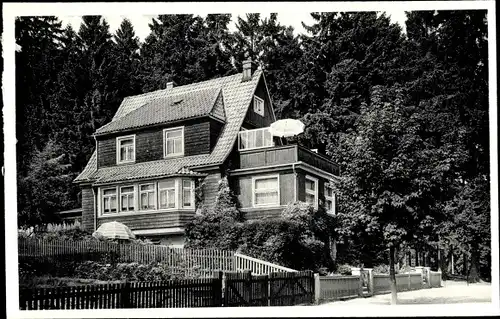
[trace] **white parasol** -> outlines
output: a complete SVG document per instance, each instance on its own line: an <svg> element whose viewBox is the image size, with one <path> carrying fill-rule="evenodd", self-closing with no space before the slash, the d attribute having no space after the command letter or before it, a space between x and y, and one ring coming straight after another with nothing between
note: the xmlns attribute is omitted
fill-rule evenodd
<svg viewBox="0 0 500 319"><path fill-rule="evenodd" d="M104 223L92 234L95 238L100 236L111 239L135 239L135 236L131 230L127 226L122 223L115 221Z"/></svg>
<svg viewBox="0 0 500 319"><path fill-rule="evenodd" d="M297 135L304 131L304 125L301 121L294 119L283 119L275 122L270 125L270 131L273 136L284 137L289 137Z"/></svg>

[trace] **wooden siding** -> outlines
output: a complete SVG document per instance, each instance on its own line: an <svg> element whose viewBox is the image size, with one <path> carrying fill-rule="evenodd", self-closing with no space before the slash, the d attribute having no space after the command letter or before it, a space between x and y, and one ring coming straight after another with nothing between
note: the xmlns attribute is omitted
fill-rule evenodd
<svg viewBox="0 0 500 319"><path fill-rule="evenodd" d="M163 212L121 216L117 215L111 218L109 217L98 217L98 228L103 223L111 221L118 221L128 226L132 230L153 229L160 228L183 227L193 218L195 213L191 211L173 211L169 212Z"/></svg>
<svg viewBox="0 0 500 319"><path fill-rule="evenodd" d="M264 100L264 117L254 112L253 97L248 110L244 122L246 122L252 126L256 128L267 127L273 122L273 118L271 114L272 106L267 94L265 84L263 79L261 79L256 89L255 94L257 96Z"/></svg>
<svg viewBox="0 0 500 319"><path fill-rule="evenodd" d="M284 164L293 163L300 161L304 162L310 165L336 175L338 175L338 165L337 165L324 157L297 145L287 145L283 146L280 146L249 150L240 151L240 169L249 168L260 167Z"/></svg>
<svg viewBox="0 0 500 319"><path fill-rule="evenodd" d="M152 161L157 160L163 158L163 131L156 129L148 129L136 134L136 162L141 162Z"/></svg>
<svg viewBox="0 0 500 319"><path fill-rule="evenodd" d="M94 232L94 195L91 187L83 187L81 192L82 196L82 229Z"/></svg>
<svg viewBox="0 0 500 319"><path fill-rule="evenodd" d="M202 154L206 154L210 152L210 123L208 119L201 121L195 122L185 126L184 131L184 156L189 156Z"/></svg>
<svg viewBox="0 0 500 319"><path fill-rule="evenodd" d="M191 120L166 126L157 126L153 128L144 128L134 132L127 132L120 135L115 134L102 137L98 137L98 152L97 157L98 167L116 166L116 137L134 134L136 135L136 163L163 159L163 129L184 126L184 156L190 156L204 154L208 154L215 143L221 129L220 125L214 124L212 129L210 118Z"/></svg>
<svg viewBox="0 0 500 319"><path fill-rule="evenodd" d="M242 208L252 208L252 177L263 176L268 175L273 173L264 174L244 176L240 176L234 177L232 183L234 192L238 199ZM285 205L289 203L294 201L294 191L295 177L292 171L287 171L274 174L279 174L280 190L280 205Z"/></svg>
<svg viewBox="0 0 500 319"><path fill-rule="evenodd" d="M284 164L296 162L298 161L297 152L295 148L288 146L278 147L245 151L240 151L240 168L248 168L266 166Z"/></svg>
<svg viewBox="0 0 500 319"><path fill-rule="evenodd" d="M224 124L218 121L212 119L211 121L210 119L210 151L212 151L215 146L222 131L224 126Z"/></svg>
<svg viewBox="0 0 500 319"><path fill-rule="evenodd" d="M98 167L103 167L112 166L116 165L116 135L111 138L107 138L102 140L97 140L98 145L97 147L98 151L97 156L97 161Z"/></svg>

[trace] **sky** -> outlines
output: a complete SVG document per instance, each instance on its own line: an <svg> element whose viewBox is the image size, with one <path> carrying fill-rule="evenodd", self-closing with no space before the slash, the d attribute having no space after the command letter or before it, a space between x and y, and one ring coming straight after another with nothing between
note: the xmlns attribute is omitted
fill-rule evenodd
<svg viewBox="0 0 500 319"><path fill-rule="evenodd" d="M143 42L150 32L149 26L148 25L156 15L146 15L139 14L135 15L103 15L104 18L110 26L110 30L113 34L118 29L123 19L128 18L133 25L137 36L142 40ZM284 12L280 13L278 10L278 20L281 25L289 26L289 25L293 26L296 33L306 33L300 22L303 22L307 25L312 24L313 20L308 12ZM406 17L403 10L384 10L394 23L398 23L405 31L405 23ZM69 24L77 31L79 29L81 22L81 16L58 16L63 23L63 27ZM245 17L245 12L228 12L232 14L232 20L229 26L230 31L235 31L235 22L238 16ZM268 17L269 13L262 12L261 17Z"/></svg>

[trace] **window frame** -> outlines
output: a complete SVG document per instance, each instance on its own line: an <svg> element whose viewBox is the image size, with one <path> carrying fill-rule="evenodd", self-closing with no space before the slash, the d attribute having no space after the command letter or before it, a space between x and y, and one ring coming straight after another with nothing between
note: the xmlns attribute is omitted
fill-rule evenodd
<svg viewBox="0 0 500 319"><path fill-rule="evenodd" d="M139 211L137 205L137 189L136 184L128 184L124 185L120 185L118 188L119 192L119 206L118 213L126 213L135 212ZM127 210L122 210L122 188L126 188L128 187L132 187L132 192L128 192L124 194L132 194L133 196L133 205L134 209L130 210L127 207Z"/></svg>
<svg viewBox="0 0 500 319"><path fill-rule="evenodd" d="M252 207L279 207L281 203L280 196L280 178L279 174L274 174L270 175L252 176ZM277 192L277 203L265 204L257 204L256 201L256 181L264 179L269 179L271 178L276 178Z"/></svg>
<svg viewBox="0 0 500 319"><path fill-rule="evenodd" d="M328 186L328 183L325 183L324 186L324 191L325 203L327 202L331 202L332 204L332 210L328 210L326 206L325 204L325 208L328 214L333 215L337 214L336 213L336 195L334 192L332 187ZM332 191L332 196L329 196L327 190L327 189L331 189Z"/></svg>
<svg viewBox="0 0 500 319"><path fill-rule="evenodd" d="M106 187L100 188L100 209L101 207L100 211L101 215L109 215L118 213L119 209L119 204L118 197L119 195L118 190L116 186L112 187ZM114 195L116 208L114 212L111 211L111 208L109 213L104 211L105 207L104 202L105 197L112 197L112 195L104 195L104 191L106 191L107 190L113 190L115 191Z"/></svg>
<svg viewBox="0 0 500 319"><path fill-rule="evenodd" d="M180 181L181 200L181 204L182 208L193 208L194 206L194 196L195 184L194 180L190 179L182 178ZM189 188L190 192L190 206L185 206L184 203L184 190L188 188L183 186L185 181L188 181L190 184Z"/></svg>
<svg viewBox="0 0 500 319"><path fill-rule="evenodd" d="M155 182L150 182L146 183L138 184L138 203L139 203L138 207L138 211L146 211L157 210L157 204L158 200L157 195ZM142 203L142 194L144 193L148 194L152 192L154 194L154 198L153 202L154 202L153 206L155 207L151 208L144 209ZM141 190L142 186L147 186L152 184L153 188L152 190L147 190L145 191ZM148 205L149 203L149 195L148 197Z"/></svg>
<svg viewBox="0 0 500 319"><path fill-rule="evenodd" d="M129 135L116 137L116 161L117 165L132 163L135 163L136 157L136 134L131 134L133 135ZM133 143L133 159L129 160L121 160L121 143L124 141L129 140L131 139Z"/></svg>
<svg viewBox="0 0 500 319"><path fill-rule="evenodd" d="M164 129L163 132L163 154L164 158L168 158L184 156L185 151L184 134L184 126L178 126L180 127L168 128ZM167 150L168 150L167 146L167 142L168 140L166 136L167 133L172 131L176 131L178 130L182 131L181 132L181 141L182 151L179 153L167 154Z"/></svg>
<svg viewBox="0 0 500 319"><path fill-rule="evenodd" d="M167 194L167 207L163 208L161 206L161 202L160 198L162 189L163 190L171 190L172 188L173 187L165 188L160 188L160 183L163 182L169 181L169 179L165 179L156 181L157 195L158 206L158 210L174 210L178 208L179 207L178 203L179 199L178 182L178 178L175 179L173 179L174 183L174 188L173 186L174 192L174 207L168 207L168 191Z"/></svg>
<svg viewBox="0 0 500 319"><path fill-rule="evenodd" d="M305 195L304 199L307 204L307 200L306 199L308 194L314 196L314 200L313 207L316 209L318 209L318 201L319 203L318 194L318 178L309 175L305 175L305 182L308 180L314 182L315 187L314 191L307 189L306 184L306 183L304 183Z"/></svg>
<svg viewBox="0 0 500 319"><path fill-rule="evenodd" d="M254 104L253 107L254 112L264 117L265 116L265 112L264 110L265 106L264 99L263 99L256 95L254 95L253 104ZM257 103L255 102L259 102L262 103L262 109L260 112L257 108Z"/></svg>

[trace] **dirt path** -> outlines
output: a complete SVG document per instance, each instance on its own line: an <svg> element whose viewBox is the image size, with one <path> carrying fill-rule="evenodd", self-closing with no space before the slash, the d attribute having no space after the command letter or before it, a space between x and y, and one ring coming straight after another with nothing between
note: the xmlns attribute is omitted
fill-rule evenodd
<svg viewBox="0 0 500 319"><path fill-rule="evenodd" d="M439 288L425 289L398 293L398 304L436 304L471 303L491 303L491 285L486 283L470 284L463 282L443 282L443 287ZM338 301L321 304L320 306L339 306L370 305L386 305L390 304L391 294L384 294L366 298L359 298L343 301Z"/></svg>

